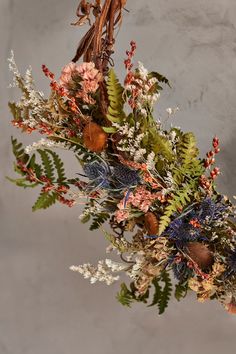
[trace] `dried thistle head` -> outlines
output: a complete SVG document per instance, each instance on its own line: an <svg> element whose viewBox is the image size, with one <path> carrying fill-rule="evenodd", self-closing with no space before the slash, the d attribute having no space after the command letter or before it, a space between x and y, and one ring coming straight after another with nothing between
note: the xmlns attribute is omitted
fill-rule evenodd
<svg viewBox="0 0 236 354"><path fill-rule="evenodd" d="M107 142L108 136L98 124L93 122L89 122L85 127L83 131L83 139L85 147L94 152L100 152L104 150L107 144Z"/></svg>

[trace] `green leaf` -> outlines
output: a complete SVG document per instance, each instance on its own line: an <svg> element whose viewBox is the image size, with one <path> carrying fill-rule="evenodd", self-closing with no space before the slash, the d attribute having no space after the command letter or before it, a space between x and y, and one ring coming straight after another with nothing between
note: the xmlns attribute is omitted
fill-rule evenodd
<svg viewBox="0 0 236 354"><path fill-rule="evenodd" d="M157 72L152 72L148 74L150 75L149 76L150 78L155 77L158 81L160 83L164 83L168 85L170 87L171 87L169 81L166 77L162 75Z"/></svg>
<svg viewBox="0 0 236 354"><path fill-rule="evenodd" d="M176 164L173 169L173 178L176 183L179 184L183 183L185 179L192 178L190 179L199 178L204 171L204 168L201 160L198 158L199 152L198 148L196 146L196 139L193 133L190 132L185 134L179 133L178 138L179 138L179 142L176 149L177 159Z"/></svg>
<svg viewBox="0 0 236 354"><path fill-rule="evenodd" d="M122 283L121 286L120 293L119 291L116 297L119 302L124 306L131 307L131 305L134 300L132 292L129 290L125 283Z"/></svg>
<svg viewBox="0 0 236 354"><path fill-rule="evenodd" d="M123 283L122 282L120 291L117 295L117 300L124 306L131 307L131 304L134 302L140 302L147 303L147 300L149 296L149 288L144 294L140 296L136 296L136 292L137 290L134 283L133 281L130 285L130 289L129 290L125 283Z"/></svg>
<svg viewBox="0 0 236 354"><path fill-rule="evenodd" d="M61 159L57 153L48 149L45 150L52 156L55 168L57 172L58 177L57 179L57 183L62 184L64 183L65 185L66 179L64 165L63 161Z"/></svg>
<svg viewBox="0 0 236 354"><path fill-rule="evenodd" d="M160 300L158 304L159 310L159 314L162 314L168 306L169 301L171 296L172 289L172 285L170 277L168 273L169 272L164 271L162 274L161 279L163 283L164 281L164 286L162 292L162 294Z"/></svg>
<svg viewBox="0 0 236 354"><path fill-rule="evenodd" d="M37 200L32 208L33 212L34 211L41 209L46 209L50 207L51 205L55 204L58 196L57 195L55 192L50 193L42 192L39 196Z"/></svg>
<svg viewBox="0 0 236 354"><path fill-rule="evenodd" d="M151 304L148 306L151 307L157 305L159 310L159 314L165 313L164 312L168 305L168 303L170 299L172 291L172 285L170 277L167 271L163 271L159 277L155 278L152 282L154 286L154 291L153 300Z"/></svg>
<svg viewBox="0 0 236 354"><path fill-rule="evenodd" d="M54 181L54 169L53 164L47 151L39 149L36 151L40 154L42 162L44 168L44 172L46 176L46 177L50 179L50 181Z"/></svg>
<svg viewBox="0 0 236 354"><path fill-rule="evenodd" d="M80 219L81 223L85 224L86 223L90 220L91 216L88 214L85 215Z"/></svg>
<svg viewBox="0 0 236 354"><path fill-rule="evenodd" d="M160 285L159 284L159 278L155 278L152 282L153 286L154 284L154 289L155 291L153 296L153 300L151 304L147 307L151 307L155 305L158 305L162 295L162 289Z"/></svg>
<svg viewBox="0 0 236 354"><path fill-rule="evenodd" d="M154 151L156 155L160 155L164 157L167 161L171 162L172 161L174 157L171 144L168 139L163 136L162 137L154 127L152 130L151 128L149 132L150 134L150 142L152 149L153 153Z"/></svg>
<svg viewBox="0 0 236 354"><path fill-rule="evenodd" d="M15 184L20 187L27 188L32 188L36 187L39 183L32 183L24 178L15 179L9 178L11 177L6 177L9 181Z"/></svg>
<svg viewBox="0 0 236 354"><path fill-rule="evenodd" d="M109 104L107 118L109 120L112 122L121 123L126 117L126 116L123 109L124 102L123 95L124 89L119 82L115 73L113 69L110 69L108 76L107 83L107 91L109 100Z"/></svg>
<svg viewBox="0 0 236 354"><path fill-rule="evenodd" d="M117 128L113 127L102 127L103 130L107 133L115 133L117 130Z"/></svg>
<svg viewBox="0 0 236 354"><path fill-rule="evenodd" d="M179 283L175 285L175 294L174 292L175 297L177 300L178 301L179 301L187 295L188 289L188 284L187 282L185 283Z"/></svg>
<svg viewBox="0 0 236 354"><path fill-rule="evenodd" d="M190 197L192 196L196 186L196 185L197 184L192 182L184 185L172 195L172 197L169 201L169 203L166 208L165 207L164 214L160 217L159 230L159 235L161 235L169 224L171 220L172 215L176 212L178 212L178 209L183 208L189 203L190 203L191 199Z"/></svg>
<svg viewBox="0 0 236 354"><path fill-rule="evenodd" d="M14 156L15 156L17 161L21 161L26 164L29 159L29 155L25 153L24 148L22 143L19 143L17 139L12 137L11 138L12 148Z"/></svg>
<svg viewBox="0 0 236 354"><path fill-rule="evenodd" d="M93 216L93 220L91 225L89 229L92 231L97 229L101 227L100 226L104 223L105 223L105 221L109 219L110 215L108 213L102 212Z"/></svg>
<svg viewBox="0 0 236 354"><path fill-rule="evenodd" d="M15 102L9 102L8 105L13 116L15 121L21 121L22 119L22 108L19 108Z"/></svg>

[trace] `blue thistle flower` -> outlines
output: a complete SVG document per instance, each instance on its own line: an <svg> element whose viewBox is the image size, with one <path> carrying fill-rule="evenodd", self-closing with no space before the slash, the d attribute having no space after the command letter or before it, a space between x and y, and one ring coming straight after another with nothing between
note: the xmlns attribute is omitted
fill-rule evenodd
<svg viewBox="0 0 236 354"><path fill-rule="evenodd" d="M119 165L114 166L113 175L115 182L116 187L119 189L121 189L134 186L138 184L140 182L140 178L138 172L135 170L133 170L126 166L121 164L117 164Z"/></svg>
<svg viewBox="0 0 236 354"><path fill-rule="evenodd" d="M109 179L111 175L111 171L108 165L104 162L99 162L95 160L84 165L84 170L86 177L88 177L90 181L91 181L90 186L94 188L102 188L107 189L110 187L110 183Z"/></svg>
<svg viewBox="0 0 236 354"><path fill-rule="evenodd" d="M186 218L178 218L172 221L167 229L166 228L165 234L169 236L169 239L172 239L176 244L177 248L181 248L181 249L187 244L185 243L192 242L198 240L203 239L203 236L201 234L201 229L193 227L189 222L189 216L186 221Z"/></svg>
<svg viewBox="0 0 236 354"><path fill-rule="evenodd" d="M227 206L221 203L221 199L215 202L211 198L207 198L203 200L199 206L197 213L198 220L201 222L203 222L207 220L207 219L210 221L215 221L221 219L222 219L223 213L227 210Z"/></svg>
<svg viewBox="0 0 236 354"><path fill-rule="evenodd" d="M108 165L105 161L101 160L101 162L95 160L84 165L84 170L86 177L88 177L90 181L89 187L96 188L100 188L107 189L115 191L133 187L139 183L140 179L139 175L137 171L133 170L128 167L121 164L118 164L113 167Z"/></svg>

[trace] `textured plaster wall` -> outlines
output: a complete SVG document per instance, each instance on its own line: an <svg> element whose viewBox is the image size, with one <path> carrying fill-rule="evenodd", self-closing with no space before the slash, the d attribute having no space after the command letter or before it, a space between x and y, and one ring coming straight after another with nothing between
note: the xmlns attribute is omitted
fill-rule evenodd
<svg viewBox="0 0 236 354"><path fill-rule="evenodd" d="M16 97L16 92L7 88L10 78L8 74L6 60L10 49L14 49L20 69L24 70L29 62L32 66L40 89L47 90L47 81L41 73L40 67L43 62L58 74L61 67L71 59L80 36L80 31L70 26L78 0L0 0L1 86L0 102L1 118L0 160L1 164L0 213L1 223L0 248L0 354L145 354L156 353L160 354L235 353L236 317L231 317L216 303L198 304L191 295L181 303L171 302L168 312L160 318L155 311L137 305L129 310L122 308L113 297L118 289L118 284L108 288L104 285L91 286L79 276L68 271L70 265L87 261L94 262L104 257L105 242L101 233L90 233L78 220L79 210L56 206L45 212L31 213L31 206L36 196L35 191L23 191L9 184L3 176L11 174L10 134L19 135L9 124L11 118L7 106L7 101ZM187 130L194 130L199 140L199 145L203 153L209 149L211 137L214 133L221 137L222 147L219 163L224 172L220 182L222 192L232 195L236 189L235 137L236 131L235 117L236 107L236 0L129 0L127 5L131 12L125 15L123 27L118 35L116 61L118 71L122 75L122 60L130 39L136 40L138 45L137 57L150 69L155 69L168 76L172 83L172 90L165 90L156 115L165 119L164 108L178 106L180 110L173 123ZM77 167L72 157L67 159L67 166L74 172ZM26 141L31 141L32 137L25 137Z"/></svg>

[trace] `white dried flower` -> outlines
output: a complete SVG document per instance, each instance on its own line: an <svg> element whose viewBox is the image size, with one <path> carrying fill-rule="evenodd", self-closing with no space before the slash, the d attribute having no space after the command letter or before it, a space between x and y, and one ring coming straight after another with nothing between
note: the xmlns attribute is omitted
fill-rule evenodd
<svg viewBox="0 0 236 354"><path fill-rule="evenodd" d="M58 148L67 149L67 144L63 142L57 142L50 140L41 138L38 142L34 142L34 143L25 147L25 153L29 154L38 149L51 148Z"/></svg>
<svg viewBox="0 0 236 354"><path fill-rule="evenodd" d="M176 114L179 110L179 107L174 107L176 108L167 108L166 111L167 112L169 116Z"/></svg>
<svg viewBox="0 0 236 354"><path fill-rule="evenodd" d="M104 260L106 261L102 260L99 261L97 266L93 266L89 263L77 266L72 266L71 265L70 270L77 272L83 275L85 279L90 279L91 284L93 284L99 281L100 282L104 282L108 285L112 285L115 281L119 280L119 275L115 276L111 273L116 272L118 272L123 270L127 267L126 266L122 264L114 262L109 259Z"/></svg>
<svg viewBox="0 0 236 354"><path fill-rule="evenodd" d="M140 76L143 80L147 80L148 74L148 70L144 67L143 63L139 61L138 64L138 68Z"/></svg>
<svg viewBox="0 0 236 354"><path fill-rule="evenodd" d="M156 153L152 152L148 154L147 159L146 166L147 164L147 169L150 171L155 169L155 154Z"/></svg>

